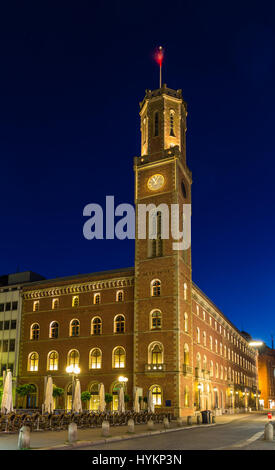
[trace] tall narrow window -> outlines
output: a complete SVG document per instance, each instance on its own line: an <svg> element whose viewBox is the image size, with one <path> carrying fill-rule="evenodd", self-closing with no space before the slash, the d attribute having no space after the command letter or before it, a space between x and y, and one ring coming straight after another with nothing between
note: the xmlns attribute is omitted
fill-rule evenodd
<svg viewBox="0 0 275 470"><path fill-rule="evenodd" d="M188 315L186 312L184 315L184 331L187 332L188 332Z"/></svg>
<svg viewBox="0 0 275 470"><path fill-rule="evenodd" d="M152 364L163 364L163 347L161 343L152 343L149 347L149 362Z"/></svg>
<svg viewBox="0 0 275 470"><path fill-rule="evenodd" d="M80 330L80 324L79 320L75 319L71 321L70 326L70 336L79 336Z"/></svg>
<svg viewBox="0 0 275 470"><path fill-rule="evenodd" d="M73 296L72 301L72 306L74 307L78 307L79 305L79 296Z"/></svg>
<svg viewBox="0 0 275 470"><path fill-rule="evenodd" d="M34 301L33 304L33 311L38 311L39 309L39 301Z"/></svg>
<svg viewBox="0 0 275 470"><path fill-rule="evenodd" d="M172 109L170 112L170 136L175 136L174 129L174 115L175 113Z"/></svg>
<svg viewBox="0 0 275 470"><path fill-rule="evenodd" d="M58 370L58 353L55 351L51 351L48 356L48 370Z"/></svg>
<svg viewBox="0 0 275 470"><path fill-rule="evenodd" d="M52 309L57 309L59 306L59 300L60 299L56 298L52 300Z"/></svg>
<svg viewBox="0 0 275 470"><path fill-rule="evenodd" d="M151 296L160 296L161 292L161 282L158 280L153 280L151 284Z"/></svg>
<svg viewBox="0 0 275 470"><path fill-rule="evenodd" d="M100 335L102 332L102 321L100 317L96 317L92 319L92 323L91 334L94 335Z"/></svg>
<svg viewBox="0 0 275 470"><path fill-rule="evenodd" d="M159 406L162 404L162 392L161 387L160 387L156 385L151 388L152 396L154 405Z"/></svg>
<svg viewBox="0 0 275 470"><path fill-rule="evenodd" d="M96 348L90 351L90 362L89 360L90 365L90 369L100 369L102 364L102 354L100 349L98 348Z"/></svg>
<svg viewBox="0 0 275 470"><path fill-rule="evenodd" d="M99 304L101 300L101 297L99 293L98 293L94 295L94 304Z"/></svg>
<svg viewBox="0 0 275 470"><path fill-rule="evenodd" d="M121 291L117 291L116 296L116 301L118 302L122 302L124 299L124 294L123 290L119 290Z"/></svg>
<svg viewBox="0 0 275 470"><path fill-rule="evenodd" d="M124 368L125 366L125 357L126 357L124 348L120 347L118 347L114 349L113 354L113 367L116 368Z"/></svg>
<svg viewBox="0 0 275 470"><path fill-rule="evenodd" d="M117 333L124 333L125 331L125 317L122 315L117 315L114 320L114 332Z"/></svg>
<svg viewBox="0 0 275 470"><path fill-rule="evenodd" d="M162 325L162 316L161 311L157 310L153 310L155 311L151 312L151 329L160 329Z"/></svg>
<svg viewBox="0 0 275 470"><path fill-rule="evenodd" d="M38 340L39 338L40 328L38 323L36 323L31 326L31 332L30 339L33 340Z"/></svg>
<svg viewBox="0 0 275 470"><path fill-rule="evenodd" d="M154 119L154 136L158 136L159 134L159 113L157 112L155 112Z"/></svg>
<svg viewBox="0 0 275 470"><path fill-rule="evenodd" d="M75 350L71 350L68 355L68 366L72 365L73 366L79 366L79 353L78 351L74 349Z"/></svg>
<svg viewBox="0 0 275 470"><path fill-rule="evenodd" d="M50 338L58 338L59 326L57 322L52 322L50 325Z"/></svg>
<svg viewBox="0 0 275 470"><path fill-rule="evenodd" d="M38 371L38 367L39 357L38 353L34 352L33 352L29 355L29 359L28 370L31 371Z"/></svg>

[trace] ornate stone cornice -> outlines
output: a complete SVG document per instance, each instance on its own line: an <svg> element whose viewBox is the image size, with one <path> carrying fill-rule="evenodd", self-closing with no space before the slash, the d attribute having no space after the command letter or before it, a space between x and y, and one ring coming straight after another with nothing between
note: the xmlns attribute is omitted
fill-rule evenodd
<svg viewBox="0 0 275 470"><path fill-rule="evenodd" d="M105 289L112 289L117 288L130 287L134 285L134 277L123 277L117 278L104 280L75 283L69 285L57 286L49 286L44 288L29 290L22 293L23 298L27 300L32 299L37 299L47 297L51 297L69 294L74 294L98 291Z"/></svg>

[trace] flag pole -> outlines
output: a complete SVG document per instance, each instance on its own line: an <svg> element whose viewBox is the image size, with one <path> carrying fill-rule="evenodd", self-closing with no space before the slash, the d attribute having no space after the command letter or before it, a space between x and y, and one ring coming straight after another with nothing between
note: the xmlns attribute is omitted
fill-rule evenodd
<svg viewBox="0 0 275 470"><path fill-rule="evenodd" d="M160 89L162 86L162 66L160 63Z"/></svg>

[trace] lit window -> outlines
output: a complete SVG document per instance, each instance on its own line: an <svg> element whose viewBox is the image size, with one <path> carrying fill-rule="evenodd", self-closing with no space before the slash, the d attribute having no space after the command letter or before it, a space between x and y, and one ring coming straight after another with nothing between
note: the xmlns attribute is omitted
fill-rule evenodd
<svg viewBox="0 0 275 470"><path fill-rule="evenodd" d="M59 306L59 300L60 299L56 298L52 300L52 309L57 309Z"/></svg>
<svg viewBox="0 0 275 470"><path fill-rule="evenodd" d="M206 346L206 333L204 330L203 335L203 345Z"/></svg>
<svg viewBox="0 0 275 470"><path fill-rule="evenodd" d="M186 312L184 315L184 331L187 332L188 332L188 315Z"/></svg>
<svg viewBox="0 0 275 470"><path fill-rule="evenodd" d="M189 365L189 348L187 344L185 344L184 347L184 363L185 365Z"/></svg>
<svg viewBox="0 0 275 470"><path fill-rule="evenodd" d="M80 356L79 358L79 353L78 351L74 349L75 350L71 350L68 355L68 366L79 366L79 362Z"/></svg>
<svg viewBox="0 0 275 470"><path fill-rule="evenodd" d="M89 360L90 365L90 369L100 369L102 365L102 354L100 349L98 348L96 348L90 351L90 362Z"/></svg>
<svg viewBox="0 0 275 470"><path fill-rule="evenodd" d="M31 326L31 332L30 339L33 340L38 340L39 338L40 328L38 323L36 323Z"/></svg>
<svg viewBox="0 0 275 470"><path fill-rule="evenodd" d="M55 351L51 351L48 356L48 370L58 370L58 353Z"/></svg>
<svg viewBox="0 0 275 470"><path fill-rule="evenodd" d="M72 301L72 306L74 307L78 307L79 305L79 296L73 296Z"/></svg>
<svg viewBox="0 0 275 470"><path fill-rule="evenodd" d="M114 349L113 354L113 367L116 368L124 368L125 366L125 360L126 356L124 348L120 347L118 347Z"/></svg>
<svg viewBox="0 0 275 470"><path fill-rule="evenodd" d="M32 352L29 356L29 371L38 371L38 367L39 357L38 353L34 352Z"/></svg>
<svg viewBox="0 0 275 470"><path fill-rule="evenodd" d="M184 300L187 300L187 285L188 284L184 283Z"/></svg>
<svg viewBox="0 0 275 470"><path fill-rule="evenodd" d="M33 311L38 311L39 309L39 301L34 301L33 304Z"/></svg>
<svg viewBox="0 0 275 470"><path fill-rule="evenodd" d="M161 344L155 344L150 348L151 358L151 364L163 364L163 348Z"/></svg>
<svg viewBox="0 0 275 470"><path fill-rule="evenodd" d="M197 326L197 342L200 343L200 330Z"/></svg>
<svg viewBox="0 0 275 470"><path fill-rule="evenodd" d="M160 386L156 385L151 388L152 396L154 405L157 406L161 406L162 402L162 391Z"/></svg>
<svg viewBox="0 0 275 470"><path fill-rule="evenodd" d="M100 335L102 332L102 322L101 318L97 317L96 317L92 319L91 330L91 334L96 335Z"/></svg>
<svg viewBox="0 0 275 470"><path fill-rule="evenodd" d="M175 113L172 109L170 112L170 136L175 136L174 129L174 115Z"/></svg>

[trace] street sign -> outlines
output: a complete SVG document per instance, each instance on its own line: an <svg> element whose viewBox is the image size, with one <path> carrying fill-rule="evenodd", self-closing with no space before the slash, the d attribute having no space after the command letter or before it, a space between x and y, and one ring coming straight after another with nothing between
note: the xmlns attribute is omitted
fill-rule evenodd
<svg viewBox="0 0 275 470"><path fill-rule="evenodd" d="M268 419L271 420L272 418L272 413L268 413Z"/></svg>

